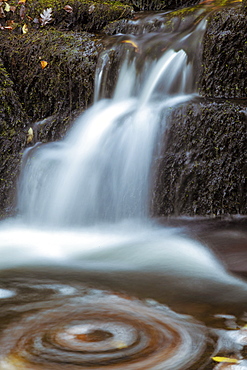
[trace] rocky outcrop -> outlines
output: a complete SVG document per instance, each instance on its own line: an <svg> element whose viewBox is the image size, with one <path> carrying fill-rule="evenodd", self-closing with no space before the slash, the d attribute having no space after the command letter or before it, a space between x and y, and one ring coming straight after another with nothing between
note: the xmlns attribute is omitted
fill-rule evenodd
<svg viewBox="0 0 247 370"><path fill-rule="evenodd" d="M242 6L232 8L227 8L215 11L209 16L207 29L204 38L203 48L202 67L198 82L199 92L205 97L204 101L188 104L174 110L170 118L170 125L165 135L162 154L156 163L156 175L151 211L154 216L181 215L206 215L247 214L247 208L247 109L247 75L245 66L247 58L246 16Z"/></svg>
<svg viewBox="0 0 247 370"><path fill-rule="evenodd" d="M205 96L215 98L247 98L247 73L246 69L247 51L247 35L246 31L247 23L246 15L242 10L240 6L239 8L225 9L210 16L207 29L204 40L204 48L202 65L203 69L200 80L200 92Z"/></svg>
<svg viewBox="0 0 247 370"><path fill-rule="evenodd" d="M182 7L186 7L198 4L201 0L124 0L123 2L130 4L134 7L134 9L139 11L142 10L154 10L175 9Z"/></svg>
<svg viewBox="0 0 247 370"><path fill-rule="evenodd" d="M28 119L26 115L23 111L21 103L13 88L13 84L1 60L0 61L0 149L0 206L0 218L10 213L14 202L16 191L16 181L19 171L21 157L21 153L26 143L26 128L28 124Z"/></svg>
<svg viewBox="0 0 247 370"><path fill-rule="evenodd" d="M247 181L246 177L247 171L246 153L247 147L247 104L225 101L218 102L202 101L188 104L175 109L171 114L168 120L170 123L164 137L163 147L156 161L156 172L152 203L152 212L153 216L205 215L214 216L234 214L247 214Z"/></svg>

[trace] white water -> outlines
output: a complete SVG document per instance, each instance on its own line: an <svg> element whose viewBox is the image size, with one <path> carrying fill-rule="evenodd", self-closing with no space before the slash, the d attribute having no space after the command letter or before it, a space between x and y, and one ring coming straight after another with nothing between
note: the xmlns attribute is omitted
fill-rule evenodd
<svg viewBox="0 0 247 370"><path fill-rule="evenodd" d="M153 276L159 275L186 278L186 289L202 290L198 281L202 281L204 292L210 292L212 281L220 287L232 286L235 291L246 291L246 285L236 278L230 276L207 248L194 241L182 237L172 230L159 227L152 224L148 217L150 182L153 156L157 149L160 138L165 129L167 115L172 107L191 99L196 90L193 81L193 65L183 48L179 49L174 50L170 46L158 61L148 60L144 63L142 79L137 72L137 61L142 55L127 54L122 66L113 99L106 99L100 95L101 87L95 86L99 99L83 116L79 118L64 141L28 149L24 157L25 166L21 175L19 197L19 215L16 219L3 222L0 227L1 268L50 264L68 265L72 267L91 268L101 271L130 271L152 272ZM205 28L205 21L191 32L194 38L194 53L198 52L197 48ZM189 34L176 39L177 44L184 44L186 39L190 40ZM97 80L99 84L104 80L104 70L100 70ZM158 291L162 292L162 284Z"/></svg>

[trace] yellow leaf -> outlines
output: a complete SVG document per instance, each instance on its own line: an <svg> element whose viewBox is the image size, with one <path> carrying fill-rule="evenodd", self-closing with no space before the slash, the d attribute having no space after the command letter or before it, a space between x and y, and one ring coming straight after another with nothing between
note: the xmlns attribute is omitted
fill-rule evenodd
<svg viewBox="0 0 247 370"><path fill-rule="evenodd" d="M127 43L132 45L136 50L138 53L139 49L138 46L134 41L130 40L123 40L122 43Z"/></svg>
<svg viewBox="0 0 247 370"><path fill-rule="evenodd" d="M217 357L212 357L213 360L217 362L233 363L239 363L239 360L237 359L225 357L215 356Z"/></svg>
<svg viewBox="0 0 247 370"><path fill-rule="evenodd" d="M22 28L23 35L24 33L25 35L28 31L28 27L25 23Z"/></svg>
<svg viewBox="0 0 247 370"><path fill-rule="evenodd" d="M27 135L27 144L29 144L33 139L34 134L33 133L33 129L31 128L29 128Z"/></svg>
<svg viewBox="0 0 247 370"><path fill-rule="evenodd" d="M26 0L19 0L18 4L25 4L26 2Z"/></svg>
<svg viewBox="0 0 247 370"><path fill-rule="evenodd" d="M7 12L9 12L11 9L9 4L7 3L5 3L5 8L3 9Z"/></svg>
<svg viewBox="0 0 247 370"><path fill-rule="evenodd" d="M113 347L115 347L119 349L122 349L128 347L128 346L125 342L121 341L115 341L111 343L115 346Z"/></svg>
<svg viewBox="0 0 247 370"><path fill-rule="evenodd" d="M40 62L42 69L44 69L48 64L48 62L43 60L41 61Z"/></svg>

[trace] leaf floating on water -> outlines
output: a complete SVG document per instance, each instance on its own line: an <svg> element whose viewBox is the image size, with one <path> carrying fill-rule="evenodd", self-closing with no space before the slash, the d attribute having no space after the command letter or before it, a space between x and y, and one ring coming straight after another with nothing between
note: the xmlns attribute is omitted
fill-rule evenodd
<svg viewBox="0 0 247 370"><path fill-rule="evenodd" d="M225 357L216 356L211 358L216 362L234 363L237 363L235 364L239 363L239 360L238 359Z"/></svg>
<svg viewBox="0 0 247 370"><path fill-rule="evenodd" d="M111 343L113 344L113 346L118 349L120 349L127 348L128 346L125 342L119 341L115 341Z"/></svg>
<svg viewBox="0 0 247 370"><path fill-rule="evenodd" d="M139 50L138 46L134 41L130 40L126 40L122 41L122 43L126 43L130 44L135 48L136 52L139 52Z"/></svg>
<svg viewBox="0 0 247 370"><path fill-rule="evenodd" d="M40 63L43 70L48 64L48 62L43 60L40 61Z"/></svg>
<svg viewBox="0 0 247 370"><path fill-rule="evenodd" d="M33 134L33 129L31 128L29 128L27 136L27 144L28 144L33 140L34 132Z"/></svg>

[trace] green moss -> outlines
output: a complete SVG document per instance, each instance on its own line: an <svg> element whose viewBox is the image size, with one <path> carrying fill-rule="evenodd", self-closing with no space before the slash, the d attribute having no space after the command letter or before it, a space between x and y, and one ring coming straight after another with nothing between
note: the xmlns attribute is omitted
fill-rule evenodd
<svg viewBox="0 0 247 370"><path fill-rule="evenodd" d="M85 108L91 103L93 93L94 75L98 53L102 46L100 42L95 42L95 36L84 33L76 33L68 32L66 33L51 29L47 30L34 31L22 36L16 35L10 35L2 40L2 48L1 53L16 90L21 99L26 111L32 120L39 120L48 116L56 114L60 112L72 112L73 110ZM45 61L48 63L46 67L42 69L41 61Z"/></svg>

